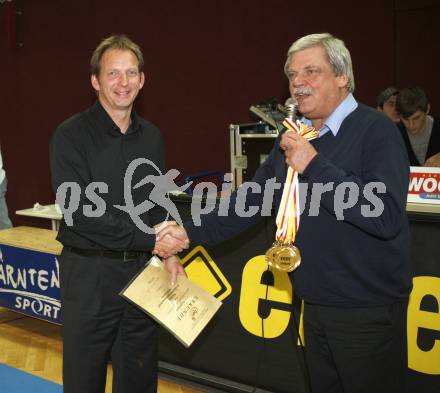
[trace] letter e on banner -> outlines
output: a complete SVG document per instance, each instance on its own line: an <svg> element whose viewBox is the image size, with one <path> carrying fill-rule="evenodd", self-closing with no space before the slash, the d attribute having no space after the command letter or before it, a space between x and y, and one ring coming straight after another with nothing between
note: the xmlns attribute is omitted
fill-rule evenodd
<svg viewBox="0 0 440 393"><path fill-rule="evenodd" d="M440 304L440 278L428 276L413 277L413 287L408 308L408 367L416 371L427 374L440 375L440 312L439 308ZM434 299L436 303L435 311L426 311L421 309L421 305L427 296ZM422 332L429 336L429 348L420 348L418 341L419 336Z"/></svg>
<svg viewBox="0 0 440 393"><path fill-rule="evenodd" d="M256 336L262 337L262 322L259 313L259 307L260 301L266 299L266 285L261 283L261 279L265 271L267 271L267 263L263 255L259 255L249 260L246 264L243 270L239 309L239 318L243 327L252 334ZM274 286L269 285L267 297L268 302L277 302L291 304L292 300L292 286L288 274L274 270L273 272L274 280ZM290 319L290 311L281 310L271 307L269 315L264 320L264 334L265 338L274 338L280 336L287 329Z"/></svg>

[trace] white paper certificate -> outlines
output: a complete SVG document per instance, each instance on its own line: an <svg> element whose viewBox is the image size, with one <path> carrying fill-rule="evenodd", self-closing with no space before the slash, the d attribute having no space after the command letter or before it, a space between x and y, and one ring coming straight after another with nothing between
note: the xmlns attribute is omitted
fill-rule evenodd
<svg viewBox="0 0 440 393"><path fill-rule="evenodd" d="M171 287L169 274L159 257L153 256L143 270L121 291L120 295L133 303L173 334L184 346L189 347L219 309L222 304L219 300L192 282L187 277L179 275L175 287Z"/></svg>

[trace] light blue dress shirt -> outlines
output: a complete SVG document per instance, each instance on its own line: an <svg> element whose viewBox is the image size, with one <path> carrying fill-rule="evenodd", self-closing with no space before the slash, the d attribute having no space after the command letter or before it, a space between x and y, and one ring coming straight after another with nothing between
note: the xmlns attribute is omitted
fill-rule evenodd
<svg viewBox="0 0 440 393"><path fill-rule="evenodd" d="M320 138L324 135L329 131L331 131L335 137L336 136L344 119L357 108L358 104L350 92L346 97L325 121L323 125L320 129ZM310 126L312 126L312 121L304 116L301 121Z"/></svg>

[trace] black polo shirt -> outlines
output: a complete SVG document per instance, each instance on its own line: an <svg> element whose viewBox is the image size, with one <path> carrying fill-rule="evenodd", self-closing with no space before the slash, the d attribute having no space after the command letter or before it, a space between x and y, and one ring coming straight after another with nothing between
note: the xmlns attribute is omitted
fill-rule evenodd
<svg viewBox="0 0 440 393"><path fill-rule="evenodd" d="M165 172L163 141L159 129L133 112L129 129L124 135L98 101L93 106L85 111L75 115L64 122L56 129L50 144L50 162L53 188L55 193L63 182L75 182L81 191L77 209L72 215L72 225L68 226L64 218L61 224L57 239L64 245L83 249L112 250L128 250L151 251L156 241L154 233L147 233L136 225L128 213L116 207L126 205L124 194L124 176L130 163L137 158L149 159L154 165L143 163L135 168L131 183L126 191L130 193L134 206L146 200L152 188L150 182L136 189L132 187L146 176ZM96 217L90 217L89 213L84 214L85 209L97 210L96 197L86 196L86 188L92 182L102 182L108 186L94 192L101 198L100 205L105 206L104 213L95 213ZM151 228L156 224L166 219L166 212L157 206L138 216L143 223ZM69 191L64 207L77 206Z"/></svg>

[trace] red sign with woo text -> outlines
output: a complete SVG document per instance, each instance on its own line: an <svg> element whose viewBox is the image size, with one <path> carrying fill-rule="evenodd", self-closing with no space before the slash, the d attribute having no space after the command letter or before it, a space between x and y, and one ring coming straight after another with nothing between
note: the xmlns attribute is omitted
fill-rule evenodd
<svg viewBox="0 0 440 393"><path fill-rule="evenodd" d="M440 168L422 167L411 167L408 195L408 202L427 203L440 203Z"/></svg>

